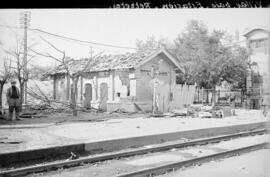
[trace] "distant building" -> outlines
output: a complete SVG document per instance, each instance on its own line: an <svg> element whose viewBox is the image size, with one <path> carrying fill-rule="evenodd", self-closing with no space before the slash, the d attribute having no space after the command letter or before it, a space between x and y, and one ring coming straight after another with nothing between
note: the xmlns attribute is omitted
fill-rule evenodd
<svg viewBox="0 0 270 177"><path fill-rule="evenodd" d="M251 53L250 58L251 61L253 62L257 62L258 64L258 70L261 75L263 75L268 74L269 70L269 41L270 29L264 28L252 28L243 33L247 40L247 45L249 48Z"/></svg>
<svg viewBox="0 0 270 177"><path fill-rule="evenodd" d="M249 102L250 102L251 108L259 108L260 102L260 97L266 93L266 92L270 92L269 78L269 64L270 66L269 49L270 45L269 44L270 33L270 29L263 27L255 27L249 29L245 31L244 35L246 38L247 42L247 46L250 54L249 59L251 63L257 63L257 65L252 66L252 71L253 69L254 73L250 73L247 79L247 90L251 93ZM253 74L256 73L255 75Z"/></svg>

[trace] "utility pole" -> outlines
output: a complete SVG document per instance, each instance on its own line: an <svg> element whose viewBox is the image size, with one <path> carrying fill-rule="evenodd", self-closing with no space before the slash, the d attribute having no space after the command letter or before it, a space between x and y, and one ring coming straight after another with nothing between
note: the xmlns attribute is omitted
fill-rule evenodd
<svg viewBox="0 0 270 177"><path fill-rule="evenodd" d="M27 32L28 28L30 25L30 17L31 13L28 11L24 12L23 12L19 15L21 15L20 20L21 28L25 29L24 30L24 53L22 65L23 67L23 78L25 83L24 84L24 100L23 100L26 105L27 103L27 82L28 78L27 61Z"/></svg>
<svg viewBox="0 0 270 177"><path fill-rule="evenodd" d="M94 47L90 47L90 52L91 58L92 60L93 48Z"/></svg>

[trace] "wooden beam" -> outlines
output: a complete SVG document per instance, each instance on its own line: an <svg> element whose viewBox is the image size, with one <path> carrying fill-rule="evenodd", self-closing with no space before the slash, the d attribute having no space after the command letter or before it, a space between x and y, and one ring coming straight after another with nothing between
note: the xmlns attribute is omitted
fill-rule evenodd
<svg viewBox="0 0 270 177"><path fill-rule="evenodd" d="M66 100L68 101L70 97L70 78L68 74L66 74L66 81L67 79L66 84Z"/></svg>
<svg viewBox="0 0 270 177"><path fill-rule="evenodd" d="M53 99L56 100L56 79L57 79L55 74L53 77Z"/></svg>

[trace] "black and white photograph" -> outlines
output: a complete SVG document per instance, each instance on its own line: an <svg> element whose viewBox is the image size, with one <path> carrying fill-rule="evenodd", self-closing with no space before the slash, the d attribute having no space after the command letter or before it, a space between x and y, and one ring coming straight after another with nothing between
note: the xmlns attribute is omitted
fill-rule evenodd
<svg viewBox="0 0 270 177"><path fill-rule="evenodd" d="M154 9L121 9L122 4L116 4L111 8L71 8L37 9L33 8L9 9L0 9L0 177L18 176L35 177L213 177L270 177L270 151L269 147L270 111L270 8L180 8L168 9L175 4L163 4L164 8ZM200 6L198 1L192 6Z"/></svg>

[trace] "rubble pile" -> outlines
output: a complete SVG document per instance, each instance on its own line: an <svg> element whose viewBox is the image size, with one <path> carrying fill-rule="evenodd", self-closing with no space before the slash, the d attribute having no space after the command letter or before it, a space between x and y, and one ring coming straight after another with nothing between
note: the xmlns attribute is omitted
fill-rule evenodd
<svg viewBox="0 0 270 177"><path fill-rule="evenodd" d="M71 111L71 109L69 105L70 104L65 103L49 102L47 102L43 101L38 104L34 103L29 103L31 104L24 105L24 109L30 111L41 111L46 113L46 112L50 113L55 112L62 112Z"/></svg>
<svg viewBox="0 0 270 177"><path fill-rule="evenodd" d="M171 112L175 115L173 116L187 116L188 114L188 108L184 108L182 109L174 110Z"/></svg>
<svg viewBox="0 0 270 177"><path fill-rule="evenodd" d="M115 113L130 113L124 108L119 108L115 110L110 112L110 114Z"/></svg>
<svg viewBox="0 0 270 177"><path fill-rule="evenodd" d="M163 115L170 117L186 117L188 116L193 118L197 117L202 118L222 118L234 115L235 113L233 109L232 110L230 106L213 106L198 104L192 104L194 105L190 105L186 108L174 110L168 113L166 113Z"/></svg>
<svg viewBox="0 0 270 177"><path fill-rule="evenodd" d="M211 106L205 105L207 106L201 106L201 111L200 109L197 113L197 117L204 118L221 118L228 117L233 115L232 112L233 112L230 106L218 106L220 105L215 106Z"/></svg>

